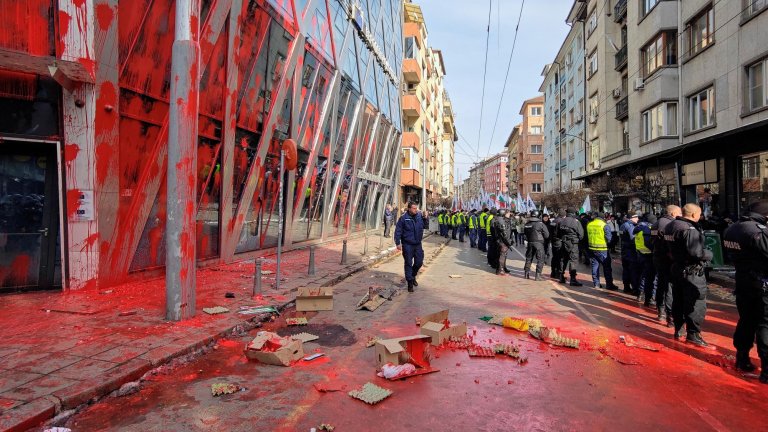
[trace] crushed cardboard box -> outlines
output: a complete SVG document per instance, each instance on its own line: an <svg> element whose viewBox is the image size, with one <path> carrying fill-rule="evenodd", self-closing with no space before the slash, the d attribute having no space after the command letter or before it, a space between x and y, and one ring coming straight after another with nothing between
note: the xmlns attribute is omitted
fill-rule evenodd
<svg viewBox="0 0 768 432"><path fill-rule="evenodd" d="M330 287L323 287L313 288L303 287L298 289L296 300L296 310L301 312L308 311L329 311L333 310L333 289Z"/></svg>
<svg viewBox="0 0 768 432"><path fill-rule="evenodd" d="M261 331L257 335L247 346L245 352L246 357L252 360L256 360L264 364L288 366L304 357L303 344L301 340L295 340L288 337L282 337L274 333L265 331Z"/></svg>
<svg viewBox="0 0 768 432"><path fill-rule="evenodd" d="M464 336L468 333L466 323L456 325L452 325L448 319L450 311L446 309L442 311L421 317L417 321L421 323L421 329L420 333L431 337L431 345L438 346L453 338Z"/></svg>
<svg viewBox="0 0 768 432"><path fill-rule="evenodd" d="M213 383L211 387L212 396L216 397L217 396L228 394L232 394L237 392L241 390L241 387L235 384L227 383Z"/></svg>
<svg viewBox="0 0 768 432"><path fill-rule="evenodd" d="M203 311L207 314L212 315L220 314L229 312L229 309L224 307L218 306L214 306L216 307L204 308L203 307Z"/></svg>
<svg viewBox="0 0 768 432"><path fill-rule="evenodd" d="M298 326L307 325L308 321L306 317L294 317L290 318L286 318L286 324L289 326Z"/></svg>
<svg viewBox="0 0 768 432"><path fill-rule="evenodd" d="M416 367L416 372L407 376L415 376L440 371L431 366L430 362L432 358L430 346L430 337L426 335L415 335L398 338L381 340L376 341L375 351L377 370L381 370L386 364L397 365L401 365L406 363L410 363Z"/></svg>
<svg viewBox="0 0 768 432"><path fill-rule="evenodd" d="M304 332L290 336L291 339L303 341L301 342L304 343L312 341L319 339L319 336L318 336Z"/></svg>

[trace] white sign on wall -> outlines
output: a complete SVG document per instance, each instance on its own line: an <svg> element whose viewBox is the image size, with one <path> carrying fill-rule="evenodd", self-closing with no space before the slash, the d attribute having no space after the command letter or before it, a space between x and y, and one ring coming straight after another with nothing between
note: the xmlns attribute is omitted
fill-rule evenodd
<svg viewBox="0 0 768 432"><path fill-rule="evenodd" d="M93 190L82 190L78 199L78 207L75 214L75 219L79 221L90 221L94 220L94 215Z"/></svg>

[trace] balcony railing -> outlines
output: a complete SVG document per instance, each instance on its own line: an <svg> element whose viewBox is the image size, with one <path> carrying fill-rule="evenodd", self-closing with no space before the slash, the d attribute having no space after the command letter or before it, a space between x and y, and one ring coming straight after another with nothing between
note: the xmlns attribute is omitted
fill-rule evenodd
<svg viewBox="0 0 768 432"><path fill-rule="evenodd" d="M628 96L626 96L617 103L615 108L616 112L616 120L622 120L628 117Z"/></svg>
<svg viewBox="0 0 768 432"><path fill-rule="evenodd" d="M627 10L627 6L628 0L618 0L614 8L614 18L615 22L619 22L626 16Z"/></svg>
<svg viewBox="0 0 768 432"><path fill-rule="evenodd" d="M615 55L615 70L619 71L627 66L628 57L628 53L627 44L625 44Z"/></svg>

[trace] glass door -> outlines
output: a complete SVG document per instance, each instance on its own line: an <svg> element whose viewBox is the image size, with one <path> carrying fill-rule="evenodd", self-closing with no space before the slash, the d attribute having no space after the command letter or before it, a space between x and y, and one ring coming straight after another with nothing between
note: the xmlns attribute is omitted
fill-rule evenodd
<svg viewBox="0 0 768 432"><path fill-rule="evenodd" d="M6 140L0 143L0 292L6 292L56 288L61 286L61 270L59 212L59 189L57 171L56 146L50 143L18 142Z"/></svg>

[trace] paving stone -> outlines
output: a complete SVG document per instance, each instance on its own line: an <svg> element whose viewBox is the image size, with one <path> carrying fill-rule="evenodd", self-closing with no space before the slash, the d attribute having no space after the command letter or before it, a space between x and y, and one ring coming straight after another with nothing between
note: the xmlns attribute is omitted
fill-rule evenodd
<svg viewBox="0 0 768 432"><path fill-rule="evenodd" d="M153 349L139 356L139 358L147 360L155 367L165 363L174 358L188 354L194 350L193 346L174 343Z"/></svg>
<svg viewBox="0 0 768 432"><path fill-rule="evenodd" d="M43 375L35 373L31 373L18 371L4 371L0 373L0 393L16 388L31 381L42 377Z"/></svg>
<svg viewBox="0 0 768 432"><path fill-rule="evenodd" d="M15 399L1 398L0 396L0 413L11 409L24 403L23 401L13 400Z"/></svg>
<svg viewBox="0 0 768 432"><path fill-rule="evenodd" d="M91 357L94 359L107 361L119 364L124 363L145 353L147 349L123 345Z"/></svg>
<svg viewBox="0 0 768 432"><path fill-rule="evenodd" d="M103 379L99 378L94 378L77 382L71 385L53 392L53 395L60 400L62 409L65 410L73 409L87 402L94 397L99 397L105 395L107 386Z"/></svg>
<svg viewBox="0 0 768 432"><path fill-rule="evenodd" d="M1 397L20 400L29 401L51 394L57 390L64 388L78 381L51 375L49 376L44 376L28 382L4 393L0 394Z"/></svg>
<svg viewBox="0 0 768 432"><path fill-rule="evenodd" d="M1 347L0 350L0 359L2 358L20 351L20 349L16 347Z"/></svg>
<svg viewBox="0 0 768 432"><path fill-rule="evenodd" d="M43 398L39 398L27 403L26 403L0 413L0 430L8 432L15 431L23 431L36 426L55 415L55 404L50 400Z"/></svg>
<svg viewBox="0 0 768 432"><path fill-rule="evenodd" d="M42 352L38 352L27 350L23 350L7 356L2 359L3 368L10 370L15 370L19 365L29 363L29 362L51 355L48 353Z"/></svg>
<svg viewBox="0 0 768 432"><path fill-rule="evenodd" d="M66 349L66 354L87 358L106 352L119 346L119 344L111 343L102 343L98 341L92 342L85 342L77 345L67 350Z"/></svg>
<svg viewBox="0 0 768 432"><path fill-rule="evenodd" d="M144 359L135 358L108 371L103 375L103 392L108 393L115 390L125 383L137 380L152 368L152 366L150 362Z"/></svg>
<svg viewBox="0 0 768 432"><path fill-rule="evenodd" d="M119 365L117 363L94 359L82 359L77 362L54 372L53 375L65 378L80 380L84 380L97 376Z"/></svg>
<svg viewBox="0 0 768 432"><path fill-rule="evenodd" d="M21 364L16 367L17 370L42 374L48 374L77 362L82 358L74 356L58 353L49 353L44 357L35 359L27 363Z"/></svg>

